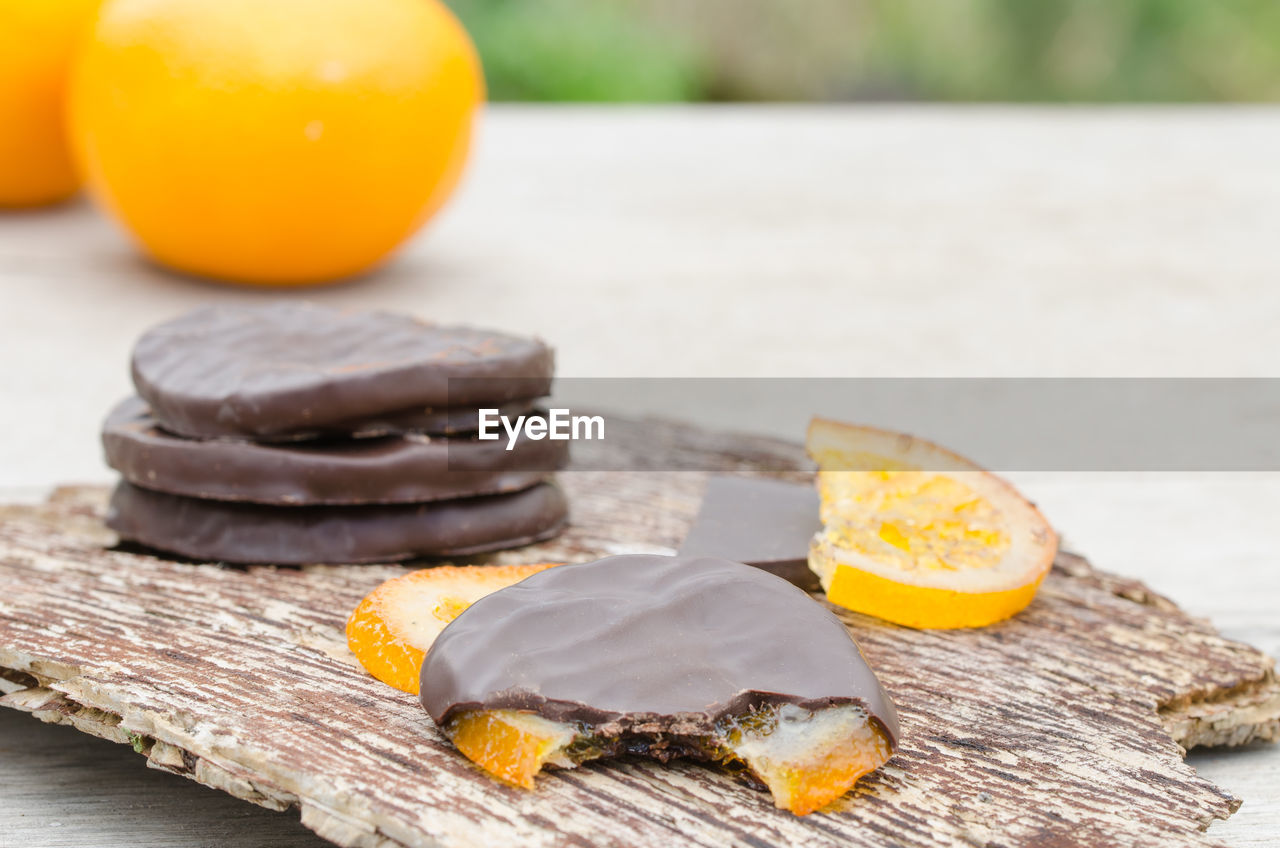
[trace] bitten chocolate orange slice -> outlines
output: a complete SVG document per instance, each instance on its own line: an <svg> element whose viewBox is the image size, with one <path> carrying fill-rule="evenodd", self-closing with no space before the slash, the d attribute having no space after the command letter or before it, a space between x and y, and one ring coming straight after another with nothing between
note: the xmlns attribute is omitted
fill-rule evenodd
<svg viewBox="0 0 1280 848"><path fill-rule="evenodd" d="M422 664L420 699L427 711L463 754L495 778L530 789L543 766L572 767L591 759L638 753L664 761L684 756L713 762L768 788L776 805L803 816L848 792L859 778L889 760L899 735L895 709L842 622L786 580L755 568L721 559L628 555L542 571L474 602L438 635Z"/></svg>
<svg viewBox="0 0 1280 848"><path fill-rule="evenodd" d="M901 434L817 418L810 425L806 447L819 466L818 484L824 528L811 543L809 563L833 604L914 628L954 628L983 626L1008 618L1030 605L1057 552L1057 535L1037 509L1008 483L966 459L929 442Z"/></svg>

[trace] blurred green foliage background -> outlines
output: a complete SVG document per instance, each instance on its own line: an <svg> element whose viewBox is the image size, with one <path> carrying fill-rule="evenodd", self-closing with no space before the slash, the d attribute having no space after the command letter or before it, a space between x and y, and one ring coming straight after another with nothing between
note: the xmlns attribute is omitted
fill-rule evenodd
<svg viewBox="0 0 1280 848"><path fill-rule="evenodd" d="M470 30L482 54L492 100L550 101L837 100L1044 101L1081 102L1140 101L1271 101L1280 97L1280 0L447 0Z"/></svg>

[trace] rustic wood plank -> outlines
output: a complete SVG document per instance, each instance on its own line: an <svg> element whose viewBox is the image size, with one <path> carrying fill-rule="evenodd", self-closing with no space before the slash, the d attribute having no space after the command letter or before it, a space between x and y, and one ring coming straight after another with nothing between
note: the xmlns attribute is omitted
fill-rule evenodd
<svg viewBox="0 0 1280 848"><path fill-rule="evenodd" d="M1032 607L1012 622L975 632L918 633L849 614L843 616L900 707L905 734L899 755L832 810L801 819L773 810L766 797L700 765L625 761L548 774L534 794L499 786L470 767L441 737L411 697L389 690L361 672L344 648L344 615L368 589L401 567L226 568L175 562L105 547L115 540L100 524L101 488L62 490L49 505L0 508L0 666L7 668L0 703L138 748L153 764L270 808L300 807L303 823L341 845L861 845L1062 844L1209 845L1203 826L1232 812L1239 802L1186 767L1180 746L1273 739L1280 733L1280 691L1269 659L1247 646L1227 641L1139 583L1095 572L1080 558L1063 556ZM696 507L705 476L698 472L568 472L562 479L575 507L575 527L557 542L497 556L502 561L578 558L625 550L674 547ZM784 442L712 434L668 424L636 422L623 440L636 461L690 454L729 470L802 468L801 450Z"/></svg>

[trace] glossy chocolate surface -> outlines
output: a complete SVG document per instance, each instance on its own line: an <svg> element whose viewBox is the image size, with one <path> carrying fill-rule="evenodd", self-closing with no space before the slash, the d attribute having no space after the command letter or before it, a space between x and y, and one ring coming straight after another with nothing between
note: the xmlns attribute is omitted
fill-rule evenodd
<svg viewBox="0 0 1280 848"><path fill-rule="evenodd" d="M183 436L269 439L328 432L337 427L359 427L365 420L445 409L486 406L546 395L554 370L553 351L541 341L472 328L439 326L394 313L338 310L304 302L284 301L262 306L221 306L200 308L147 331L136 344L131 362L134 385L166 429Z"/></svg>
<svg viewBox="0 0 1280 848"><path fill-rule="evenodd" d="M762 570L721 559L626 555L546 570L473 603L439 635L422 663L420 700L434 720L442 725L455 711L480 708L530 710L552 720L593 724L598 733L620 735L641 727L678 734L710 733L721 718L743 715L762 705L788 703L811 709L849 703L861 705L895 742L899 731L894 707L840 619L795 586Z"/></svg>
<svg viewBox="0 0 1280 848"><path fill-rule="evenodd" d="M207 499L289 505L408 503L517 491L538 484L568 461L568 442L520 437L509 452L505 440L485 441L464 437L391 436L382 438L315 441L266 445L240 440L195 440L174 436L160 429L143 401L135 396L119 404L107 418L102 435L107 462L130 482L155 491Z"/></svg>
<svg viewBox="0 0 1280 848"><path fill-rule="evenodd" d="M225 562L290 564L388 562L428 555L460 556L531 543L558 534L567 521L567 504L559 488L546 482L520 492L423 504L287 507L202 500L154 492L123 482L113 492L106 523L125 540L194 559Z"/></svg>
<svg viewBox="0 0 1280 848"><path fill-rule="evenodd" d="M718 557L762 568L808 591L815 591L821 588L817 577L808 567L808 552L811 539L822 527L819 511L819 498L814 486L768 479L726 476L711 477L698 514L679 551L679 555Z"/></svg>
<svg viewBox="0 0 1280 848"><path fill-rule="evenodd" d="M475 433L479 428L479 406L430 408L416 407L410 409L377 414L358 419L339 421L317 428L280 434L254 436L255 441L262 443L283 443L330 438L373 438L391 435L422 434L442 436ZM513 418L530 413L537 405L539 398L523 398L501 403L484 404L498 410L499 415ZM243 438L233 436L224 438Z"/></svg>

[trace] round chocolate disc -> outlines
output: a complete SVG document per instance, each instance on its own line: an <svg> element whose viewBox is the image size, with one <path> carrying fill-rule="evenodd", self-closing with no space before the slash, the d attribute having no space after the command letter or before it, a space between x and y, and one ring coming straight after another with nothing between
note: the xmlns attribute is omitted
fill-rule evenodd
<svg viewBox="0 0 1280 848"><path fill-rule="evenodd" d="M108 416L102 434L107 463L133 484L156 491L197 498L282 505L413 503L516 491L535 485L568 461L568 441L519 437L509 452L505 438L494 441L460 437L449 438L412 435L353 440L300 442L265 445L239 440L195 440L174 436L158 428L144 401L134 396L119 404Z"/></svg>
<svg viewBox="0 0 1280 848"><path fill-rule="evenodd" d="M430 555L460 556L523 545L556 536L566 524L567 506L562 492L547 482L519 492L421 504L287 507L203 500L154 492L123 482L113 491L106 524L124 540L193 559L235 563L292 564L389 562Z"/></svg>
<svg viewBox="0 0 1280 848"><path fill-rule="evenodd" d="M661 721L675 733L707 733L725 716L739 716L763 704L789 703L809 709L857 703L896 741L899 732L895 709L840 619L795 586L758 568L714 558L625 555L543 571L474 602L438 635L421 668L421 702L438 725L461 709L524 709L555 721L614 726Z"/></svg>
<svg viewBox="0 0 1280 848"><path fill-rule="evenodd" d="M425 434L432 435L449 435L473 433L479 429L479 407L445 407L441 408L413 408L350 421L342 421L308 431L297 431L286 434L255 436L256 441L266 443L281 443L311 440L328 437L369 438L390 435ZM506 402L490 404L501 415L512 419L530 413L536 406L539 398L524 398Z"/></svg>
<svg viewBox="0 0 1280 848"><path fill-rule="evenodd" d="M135 386L166 430L186 436L273 439L328 432L339 426L359 429L360 422L388 415L488 406L547 394L554 370L553 353L541 340L464 327L443 327L394 313L338 310L303 302L285 301L263 306L203 307L145 332L133 350L132 371Z"/></svg>

